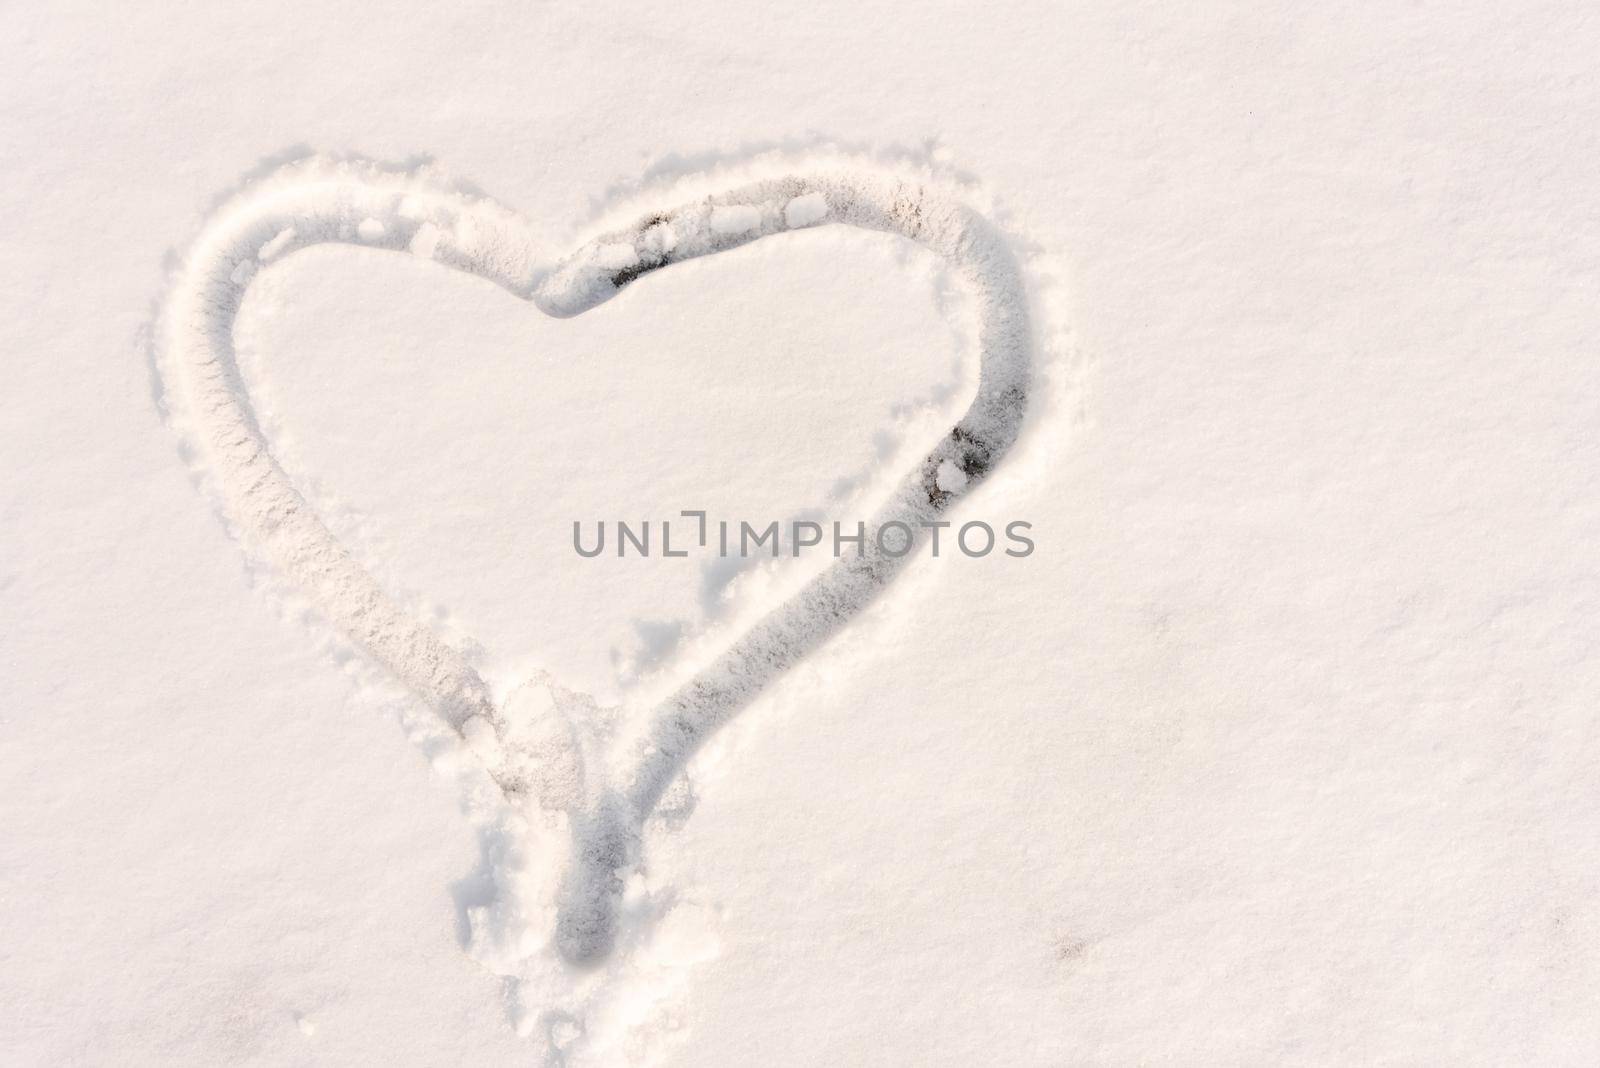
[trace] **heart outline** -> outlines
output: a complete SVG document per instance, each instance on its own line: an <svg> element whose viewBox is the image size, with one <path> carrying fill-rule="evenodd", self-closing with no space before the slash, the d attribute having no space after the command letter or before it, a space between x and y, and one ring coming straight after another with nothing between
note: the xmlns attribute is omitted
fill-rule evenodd
<svg viewBox="0 0 1600 1068"><path fill-rule="evenodd" d="M759 619L652 710L618 783L583 772L594 782L571 808L572 854L560 888L555 943L568 962L589 963L605 956L614 940L622 876L640 856L643 823L693 751L777 678L838 632L895 580L926 540L927 527L986 478L1015 441L1027 408L1033 355L1031 316L1020 269L999 229L959 197L923 177L886 172L859 161L765 178L643 216L633 225L590 240L550 267L542 266L521 215L427 173L396 172L368 163L313 158L287 165L247 188L213 215L182 261L164 302L157 335L162 379L181 402L229 519L347 636L421 697L448 725L477 746L492 777L511 801L537 792L541 770L536 753L518 748L503 710L466 657L398 605L337 539L278 462L258 421L232 345L233 323L258 266L315 244L340 243L415 253L493 282L551 316L568 317L594 309L649 272L791 230L838 223L903 236L942 257L976 298L979 382L972 404L878 507L861 555L841 558ZM735 232L708 224L713 209L755 209L757 223ZM889 523L905 523L912 544L901 554L884 553L875 534ZM941 488L939 470L951 463L966 477L960 490Z"/></svg>

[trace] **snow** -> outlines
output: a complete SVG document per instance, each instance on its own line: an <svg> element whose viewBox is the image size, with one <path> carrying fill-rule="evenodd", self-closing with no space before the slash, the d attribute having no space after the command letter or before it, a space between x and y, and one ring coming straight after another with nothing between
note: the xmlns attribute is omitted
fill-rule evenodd
<svg viewBox="0 0 1600 1068"><path fill-rule="evenodd" d="M291 226L286 226L271 239L260 247L257 253L257 258L264 263L272 259L285 250L296 236L296 229Z"/></svg>
<svg viewBox="0 0 1600 1068"><path fill-rule="evenodd" d="M965 489L968 483L968 478L965 472L954 462L947 460L940 463L936 471L936 484L939 490L949 493L956 493Z"/></svg>
<svg viewBox="0 0 1600 1068"><path fill-rule="evenodd" d="M430 222L425 222L416 228L408 247L412 253L424 259L432 259L436 253L443 235L439 227Z"/></svg>
<svg viewBox="0 0 1600 1068"><path fill-rule="evenodd" d="M549 268L506 251L529 248L526 224L498 205L462 195L432 177L319 159L298 163L267 176L220 209L176 271L153 338L165 409L188 443L199 481L214 493L247 550L275 568L343 635L409 688L477 755L513 815L484 816L511 840L517 867L541 866L533 885L538 901L524 901L530 879L493 865L498 905L470 915L475 947L485 937L495 948L480 960L503 975L540 984L539 1004L556 996L542 989L547 972L597 963L632 941L622 911L637 908L624 892L629 871L644 871L643 837L656 805L706 739L887 590L905 567L906 546L887 551L881 534L892 526L919 543L964 490L1000 463L1021 429L1036 352L1050 355L1050 340L1032 330L1023 277L1003 235L928 173L879 171L870 160L841 158L764 160L765 179L729 187L702 229L700 204L656 206L633 232L599 238ZM356 229L369 242L422 216L450 226L454 264L559 317L581 314L618 295L630 279L613 272L665 222L679 238L648 270L729 251L754 238L767 210L809 187L826 188L831 212L840 224L899 234L940 256L973 296L977 381L970 402L928 454L913 461L868 530L858 521L857 548L785 595L770 594L742 634L736 629L646 715L607 708L540 675L502 704L469 659L387 594L282 467L236 356L234 327L243 305L239 281L228 271L240 246L255 246L259 232L308 234L305 244L340 241L354 214L373 212ZM471 218L476 240L489 235L493 255L471 255L454 237L456 220ZM548 843L571 836L570 862L555 848L527 861L522 838ZM751 225L718 225L716 212L734 210ZM740 521L740 557L750 557L749 522ZM778 523L765 526L776 559ZM633 550L648 555L648 525ZM530 686L548 694L541 700L522 699Z"/></svg>
<svg viewBox="0 0 1600 1068"><path fill-rule="evenodd" d="M758 207L750 205L726 205L713 207L709 217L709 224L714 231L721 235L741 234L758 228L761 223L762 214Z"/></svg>
<svg viewBox="0 0 1600 1068"><path fill-rule="evenodd" d="M1575 9L988 5L932 11L822 1L763 22L730 5L573 7L151 4L118 11L72 1L1 10L0 226L6 390L0 413L0 1060L8 1064L750 1064L1277 1063L1592 1064L1600 1054L1599 658L1600 406L1593 195L1596 24ZM717 520L883 524L916 490L948 527L896 567L873 563L874 599L828 584L828 553L741 562L695 546L689 557L577 557L572 523ZM584 966L558 940L562 911L612 919L613 941ZM592 796L631 783L643 737L675 744L620 816ZM956 536L973 519L995 529L996 550L969 557ZM1034 553L1008 557L1010 521L1029 521ZM627 856L611 887L585 855Z"/></svg>
<svg viewBox="0 0 1600 1068"><path fill-rule="evenodd" d="M828 214L828 205L825 195L819 192L812 192L795 197L784 206L784 215L786 223L790 228L799 228L820 222Z"/></svg>

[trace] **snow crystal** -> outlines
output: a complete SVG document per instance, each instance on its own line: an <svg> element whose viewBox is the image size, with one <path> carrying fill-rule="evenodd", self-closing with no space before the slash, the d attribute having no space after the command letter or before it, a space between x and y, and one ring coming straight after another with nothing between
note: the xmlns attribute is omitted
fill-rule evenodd
<svg viewBox="0 0 1600 1068"><path fill-rule="evenodd" d="M619 270L637 265L640 260L633 244L615 242L601 245L595 249L596 262L606 269Z"/></svg>
<svg viewBox="0 0 1600 1068"><path fill-rule="evenodd" d="M639 245L642 252L658 257L668 255L678 246L678 236L676 230L667 222L661 222L647 228L641 235Z"/></svg>
<svg viewBox="0 0 1600 1068"><path fill-rule="evenodd" d="M828 203L826 197L819 192L802 195L790 200L783 211L787 227L796 228L811 225L822 220L828 214Z"/></svg>
<svg viewBox="0 0 1600 1068"><path fill-rule="evenodd" d="M279 231L274 237L262 245L257 254L258 259L263 262L267 262L279 254L294 238L296 231L293 226L288 226Z"/></svg>
<svg viewBox="0 0 1600 1068"><path fill-rule="evenodd" d="M430 259L434 256L442 236L441 231L434 224L425 222L417 230L408 246L410 251L420 257Z"/></svg>
<svg viewBox="0 0 1600 1068"><path fill-rule="evenodd" d="M720 234L734 234L743 233L759 228L761 221L761 212L759 208L748 205L730 205L714 207L711 212L709 222L713 230Z"/></svg>
<svg viewBox="0 0 1600 1068"><path fill-rule="evenodd" d="M463 739L471 751L491 766L501 758L501 750L494 727L486 717L479 715L468 718L462 725L461 732Z"/></svg>
<svg viewBox="0 0 1600 1068"><path fill-rule="evenodd" d="M954 462L950 460L945 460L938 466L936 474L936 485L939 490L949 493L956 493L966 488L969 480L967 474Z"/></svg>

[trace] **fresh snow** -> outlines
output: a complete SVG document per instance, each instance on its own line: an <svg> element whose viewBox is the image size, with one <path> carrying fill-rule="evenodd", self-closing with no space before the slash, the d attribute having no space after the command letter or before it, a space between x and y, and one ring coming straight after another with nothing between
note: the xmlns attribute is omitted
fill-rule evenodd
<svg viewBox="0 0 1600 1068"><path fill-rule="evenodd" d="M806 5L767 19L733 5L645 6L97 5L75 1L1 9L0 242L6 387L0 418L0 1064L1593 1064L1600 1055L1600 653L1600 497L1596 23L1576 7L1246 7ZM716 521L951 522L907 555L764 557L662 556L662 521L692 546L689 509ZM579 558L572 527L652 522L651 556ZM957 531L981 519L1001 535L981 558L960 551ZM1006 555L1009 521L1027 521L1034 553Z"/></svg>

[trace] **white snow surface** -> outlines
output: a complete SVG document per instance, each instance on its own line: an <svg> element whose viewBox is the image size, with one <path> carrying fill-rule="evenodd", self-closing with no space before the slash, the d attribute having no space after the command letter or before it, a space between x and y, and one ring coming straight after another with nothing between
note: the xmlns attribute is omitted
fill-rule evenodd
<svg viewBox="0 0 1600 1068"><path fill-rule="evenodd" d="M968 5L811 4L764 14L742 5L94 5L0 7L0 360L0 1063L9 1064L1592 1064L1600 1059L1600 562L1600 216L1591 190L1600 136L1599 25L1578 6ZM643 806L616 895L616 941L596 964L562 953L556 922L598 754L679 713L695 679L752 679L725 651L796 603L828 560L579 559L573 520L883 518L921 484L950 521L1031 522L1032 556L918 552L815 641L711 717ZM1026 417L991 471L946 436L986 389L984 338L1026 339ZM233 350L220 392L189 391L216 361L172 333L176 321ZM995 334L1000 282L1012 262L1029 332ZM377 593L348 602L322 580L337 556ZM281 469L284 494L252 512L261 489L259 450ZM507 794L509 752L540 770ZM1009 423L979 403L983 434Z"/></svg>

